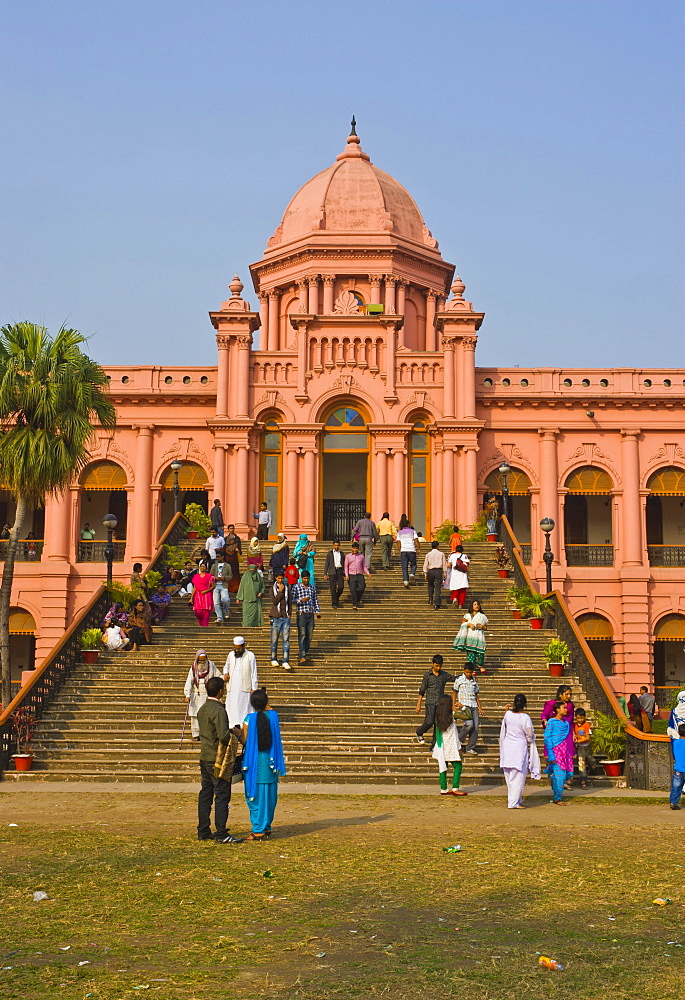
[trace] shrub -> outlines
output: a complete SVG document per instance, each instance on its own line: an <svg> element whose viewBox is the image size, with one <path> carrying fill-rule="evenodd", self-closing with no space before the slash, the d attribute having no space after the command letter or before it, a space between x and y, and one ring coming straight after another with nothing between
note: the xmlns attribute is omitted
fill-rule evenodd
<svg viewBox="0 0 685 1000"><path fill-rule="evenodd" d="M90 628L83 631L80 637L80 641L82 649L87 650L91 650L98 649L102 640L102 633L100 629L96 628Z"/></svg>
<svg viewBox="0 0 685 1000"><path fill-rule="evenodd" d="M593 749L598 753L604 755L610 760L617 760L625 753L626 745L626 737L623 723L616 716L609 716L597 711L595 717L595 721L592 734Z"/></svg>
<svg viewBox="0 0 685 1000"><path fill-rule="evenodd" d="M199 532L197 534L208 536L212 529L211 521L200 505L192 503L185 506L184 514L189 523L191 531Z"/></svg>

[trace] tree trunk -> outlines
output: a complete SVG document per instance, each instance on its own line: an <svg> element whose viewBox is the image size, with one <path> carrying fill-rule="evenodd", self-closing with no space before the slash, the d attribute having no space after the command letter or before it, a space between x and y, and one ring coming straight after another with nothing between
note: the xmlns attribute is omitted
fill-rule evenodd
<svg viewBox="0 0 685 1000"><path fill-rule="evenodd" d="M11 603L11 594L13 581L15 560L19 541L29 510L26 500L19 495L17 502L15 520L10 532L10 537L8 541L0 588L0 658L2 682L2 704L6 709L11 700L11 670L9 620Z"/></svg>

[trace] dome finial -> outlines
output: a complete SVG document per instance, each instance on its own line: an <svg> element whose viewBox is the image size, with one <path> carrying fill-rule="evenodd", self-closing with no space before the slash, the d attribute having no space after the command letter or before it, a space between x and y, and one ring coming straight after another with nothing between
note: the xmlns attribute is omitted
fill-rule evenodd
<svg viewBox="0 0 685 1000"><path fill-rule="evenodd" d="M355 136L357 135L356 130L356 120L354 116L354 114L351 121L351 130L350 135L354 135Z"/></svg>

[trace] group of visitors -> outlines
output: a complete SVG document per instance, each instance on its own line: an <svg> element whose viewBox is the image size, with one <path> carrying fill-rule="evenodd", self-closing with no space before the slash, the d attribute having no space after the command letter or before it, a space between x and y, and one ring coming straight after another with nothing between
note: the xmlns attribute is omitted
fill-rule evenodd
<svg viewBox="0 0 685 1000"><path fill-rule="evenodd" d="M271 836L278 792L278 781L286 772L278 715L270 707L266 690L258 686L257 668L254 654L247 649L244 636L235 636L222 673L203 648L198 650L187 677L184 691L193 739L200 743L200 762L201 784L198 800L197 840L229 844L266 839ZM245 794L251 821L251 833L245 838L236 837L228 831L228 819L233 783L236 777L243 777ZM214 807L215 833L211 829L212 803Z"/></svg>

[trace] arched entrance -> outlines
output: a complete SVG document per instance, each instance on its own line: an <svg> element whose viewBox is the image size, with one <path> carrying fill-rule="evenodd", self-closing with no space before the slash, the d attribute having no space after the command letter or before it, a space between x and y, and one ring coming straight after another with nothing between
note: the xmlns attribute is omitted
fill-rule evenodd
<svg viewBox="0 0 685 1000"><path fill-rule="evenodd" d="M614 674L613 661L613 630L610 621L601 615L593 613L587 613L579 616L576 621L593 654L604 674L608 676Z"/></svg>
<svg viewBox="0 0 685 1000"><path fill-rule="evenodd" d="M685 688L685 614L672 613L664 616L656 624L654 630L653 652L655 693L660 707L668 705L674 693Z"/></svg>
<svg viewBox="0 0 685 1000"><path fill-rule="evenodd" d="M11 680L11 688L12 698L17 693L22 685L22 675L32 671L35 667L35 637L36 623L32 615L27 611L18 607L11 607L9 621L10 645Z"/></svg>
<svg viewBox="0 0 685 1000"><path fill-rule="evenodd" d="M650 492L646 502L646 522L648 551L650 564L656 566L685 566L685 471L675 467L667 467L652 474L646 484Z"/></svg>
<svg viewBox="0 0 685 1000"><path fill-rule="evenodd" d="M565 484L567 491L564 507L565 548L567 564L571 566L613 566L613 539L611 493L613 486L612 480L604 470L591 466L584 466L576 470L567 477Z"/></svg>
<svg viewBox="0 0 685 1000"><path fill-rule="evenodd" d="M512 467L507 475L507 484L509 499L509 520L518 540L521 544L529 547L531 543L531 514L530 493L531 483L527 474L521 469ZM484 484L490 496L495 496L498 501L501 511L503 511L502 490L502 477L498 469L494 469L487 477Z"/></svg>
<svg viewBox="0 0 685 1000"><path fill-rule="evenodd" d="M369 438L366 418L359 409L352 405L336 406L325 422L322 438L322 449L323 453L321 491L323 511L323 538L331 540L337 538L346 539L350 537L352 527L368 508L368 476Z"/></svg>
<svg viewBox="0 0 685 1000"><path fill-rule="evenodd" d="M208 507L207 475L202 467L192 462L184 462L178 473L179 497L179 510L182 512L187 504L194 503L200 505L207 514ZM165 470L160 478L161 491L160 496L160 533L164 531L174 516L174 472L169 465Z"/></svg>
<svg viewBox="0 0 685 1000"><path fill-rule="evenodd" d="M127 514L128 502L126 473L123 468L111 461L97 461L86 467L80 478L80 515L78 529L78 561L104 561L104 546L107 536L107 532L103 524L103 518L109 513L115 515L118 523L114 535L114 561L123 561L127 531ZM91 539L86 524L95 532L95 538ZM85 530L86 538L82 537Z"/></svg>

